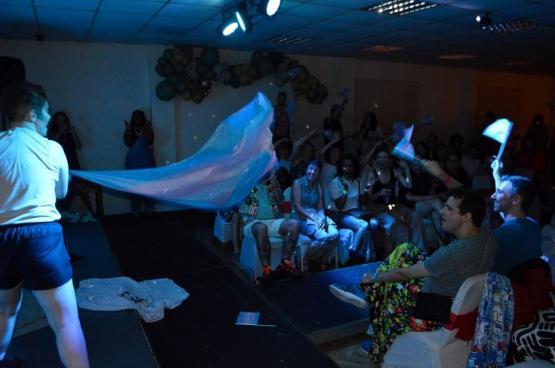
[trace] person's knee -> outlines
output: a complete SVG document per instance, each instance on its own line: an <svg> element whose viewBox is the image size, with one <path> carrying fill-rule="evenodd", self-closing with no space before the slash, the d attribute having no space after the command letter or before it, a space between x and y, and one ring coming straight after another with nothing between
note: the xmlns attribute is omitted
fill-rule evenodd
<svg viewBox="0 0 555 368"><path fill-rule="evenodd" d="M0 313L6 318L8 318L16 316L19 310L21 303L21 290L19 287L18 289L8 293L5 291L0 299Z"/></svg>
<svg viewBox="0 0 555 368"><path fill-rule="evenodd" d="M264 224L260 222L256 222L258 223L253 224L251 229L252 233L255 238L262 237L268 237L268 227Z"/></svg>
<svg viewBox="0 0 555 368"><path fill-rule="evenodd" d="M285 220L283 224L283 227L287 233L291 233L293 235L298 235L299 231L299 224L297 220L289 219L291 220Z"/></svg>

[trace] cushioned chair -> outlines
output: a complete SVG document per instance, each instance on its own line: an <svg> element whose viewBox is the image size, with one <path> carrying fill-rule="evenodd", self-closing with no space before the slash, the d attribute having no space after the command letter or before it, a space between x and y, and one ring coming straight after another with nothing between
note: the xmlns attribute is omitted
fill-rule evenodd
<svg viewBox="0 0 555 368"><path fill-rule="evenodd" d="M465 368L471 346L470 341L461 340L457 336L462 321L475 318L474 312L479 306L485 281L485 273L467 279L461 286L456 296L451 309L451 323L438 330L429 332L409 332L397 337L384 357L383 368Z"/></svg>
<svg viewBox="0 0 555 368"><path fill-rule="evenodd" d="M218 213L215 218L214 227L213 231L214 235L221 243L225 243L233 240L233 236L232 223L227 221Z"/></svg>

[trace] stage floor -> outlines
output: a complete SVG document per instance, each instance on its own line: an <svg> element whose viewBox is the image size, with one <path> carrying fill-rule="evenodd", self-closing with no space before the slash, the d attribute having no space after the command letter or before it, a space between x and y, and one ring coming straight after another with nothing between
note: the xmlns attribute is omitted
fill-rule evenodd
<svg viewBox="0 0 555 368"><path fill-rule="evenodd" d="M174 310L166 310L164 320L149 324L142 322L134 311L116 312L95 312L80 310L90 355L92 367L186 367L213 367L230 366L253 367L336 367L337 365L317 344L327 344L362 335L367 328L368 318L367 312L335 299L328 290L328 284L356 282L362 273L374 269L376 265L366 265L318 273L301 280L281 280L272 289L252 288L246 277L212 237L213 214L189 212L174 212L147 217L115 216L103 218L102 223L72 224L63 225L71 252L86 257L75 264L75 275L77 280L93 277L113 277L121 274L140 280L168 277L190 293L190 297ZM48 328L42 328L14 339L9 352L23 358L27 366L40 368L61 366L57 357L53 336ZM264 322L277 327L251 327L234 325L240 311L260 312Z"/></svg>

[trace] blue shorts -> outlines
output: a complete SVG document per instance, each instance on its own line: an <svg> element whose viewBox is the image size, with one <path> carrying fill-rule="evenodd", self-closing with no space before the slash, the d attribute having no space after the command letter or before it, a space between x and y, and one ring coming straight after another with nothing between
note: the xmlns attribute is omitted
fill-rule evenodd
<svg viewBox="0 0 555 368"><path fill-rule="evenodd" d="M25 288L33 290L45 290L58 287L69 281L72 277L72 269L69 257L65 247L62 229L59 223L54 222L46 223L24 224L0 226L0 289L10 289L16 286L22 281Z"/></svg>

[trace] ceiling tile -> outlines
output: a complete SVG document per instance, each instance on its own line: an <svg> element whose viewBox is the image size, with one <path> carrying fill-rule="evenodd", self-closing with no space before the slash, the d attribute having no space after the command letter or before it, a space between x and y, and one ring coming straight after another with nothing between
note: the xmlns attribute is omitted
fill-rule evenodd
<svg viewBox="0 0 555 368"><path fill-rule="evenodd" d="M117 12L131 14L153 14L157 12L160 8L164 6L164 3L159 2L155 1L131 0L103 0L100 11Z"/></svg>
<svg viewBox="0 0 555 368"><path fill-rule="evenodd" d="M311 3L320 5L324 5L343 8L354 10L357 10L368 6L375 1L371 0L312 0Z"/></svg>
<svg viewBox="0 0 555 368"><path fill-rule="evenodd" d="M59 22L63 23L67 21L88 22L92 21L95 14L93 11L86 11L66 9L56 9L52 8L36 7L37 15L40 22Z"/></svg>
<svg viewBox="0 0 555 368"><path fill-rule="evenodd" d="M170 3L163 8L158 15L164 16L193 18L200 19L206 19L211 17L221 12L221 10L215 7L192 5L178 4Z"/></svg>
<svg viewBox="0 0 555 368"><path fill-rule="evenodd" d="M62 8L67 9L88 10L92 11L96 10L98 6L99 0L39 0L35 0L35 5L40 7ZM29 1L27 0L27 4Z"/></svg>
<svg viewBox="0 0 555 368"><path fill-rule="evenodd" d="M168 17L160 16L156 16L148 23L151 24L156 25L179 26L183 26L187 28L193 28L200 24L203 21L200 19L188 18Z"/></svg>
<svg viewBox="0 0 555 368"><path fill-rule="evenodd" d="M18 6L14 5L0 4L0 17L7 19L11 18L15 20L25 20L34 19L33 11L31 6Z"/></svg>
<svg viewBox="0 0 555 368"><path fill-rule="evenodd" d="M365 11L354 11L334 17L333 20L343 22L349 23L364 24L372 24L384 20L384 16L381 16L371 12Z"/></svg>
<svg viewBox="0 0 555 368"><path fill-rule="evenodd" d="M151 14L132 14L120 13L104 11L99 11L94 21L116 23L139 24L143 24L151 18Z"/></svg>
<svg viewBox="0 0 555 368"><path fill-rule="evenodd" d="M307 3L293 8L287 11L286 14L303 17L316 18L324 19L347 13L349 9L340 8L336 7L332 7L321 5L315 5L311 3Z"/></svg>

